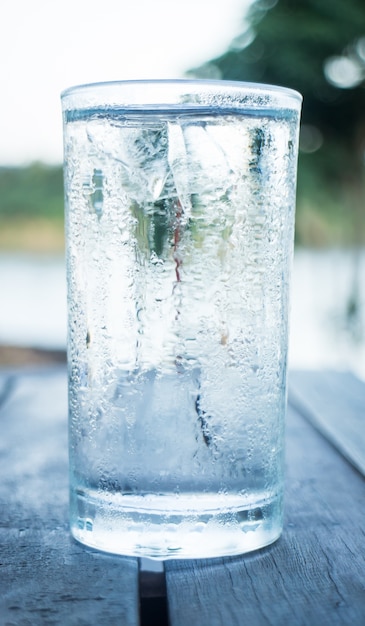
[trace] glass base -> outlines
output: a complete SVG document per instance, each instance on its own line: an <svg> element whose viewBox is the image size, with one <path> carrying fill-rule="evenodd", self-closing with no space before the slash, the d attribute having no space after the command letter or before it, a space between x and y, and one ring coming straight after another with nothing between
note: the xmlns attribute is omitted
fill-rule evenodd
<svg viewBox="0 0 365 626"><path fill-rule="evenodd" d="M180 496L177 503L176 496L136 495L107 494L101 497L99 492L88 492L84 490L71 494L70 526L73 537L78 541L92 548L119 555L160 559L211 558L246 553L266 546L277 540L282 531L282 495L258 500L251 506L241 498L211 494L200 494Z"/></svg>

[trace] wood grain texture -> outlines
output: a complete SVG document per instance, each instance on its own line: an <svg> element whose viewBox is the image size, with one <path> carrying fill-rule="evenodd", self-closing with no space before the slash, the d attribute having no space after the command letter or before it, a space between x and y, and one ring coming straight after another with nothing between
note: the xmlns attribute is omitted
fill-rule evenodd
<svg viewBox="0 0 365 626"><path fill-rule="evenodd" d="M286 521L282 538L271 547L247 556L205 561L173 561L165 563L170 622L174 626L240 626L245 624L281 626L287 624L298 626L363 626L365 622L365 480L295 411L290 408L288 417L287 442Z"/></svg>
<svg viewBox="0 0 365 626"><path fill-rule="evenodd" d="M68 528L67 411L66 373L63 369L20 375L8 375L0 378L0 477L0 625L39 626L45 625L90 626L96 624L133 626L139 623L138 564L136 559L118 558L87 550L70 539Z"/></svg>
<svg viewBox="0 0 365 626"><path fill-rule="evenodd" d="M320 373L311 371L292 372L290 378L290 401L314 426L320 430L355 467L365 475L365 384L350 373L345 373L329 371Z"/></svg>
<svg viewBox="0 0 365 626"><path fill-rule="evenodd" d="M253 626L281 626L285 624L299 626L364 626L365 619L365 479L292 407L288 415L287 450L286 522L283 537L271 547L248 556L206 561L172 561L165 564L170 626L234 626L249 623ZM88 550L71 541L68 530L67 420L66 375L64 368L19 374L7 373L0 378L0 626L64 625L71 626L135 625L139 623L138 560L110 556ZM365 387L350 377L340 377L334 386L342 390L335 403L346 414L354 404L361 407ZM159 565L154 573L142 561L141 578L155 576L155 585L143 593L142 608L151 611L151 602L160 602L163 574ZM298 374L295 391L305 398L310 395L308 378ZM319 390L325 388L324 379L317 373L315 379ZM142 610L142 623L147 624L148 614ZM321 403L328 409L325 393Z"/></svg>

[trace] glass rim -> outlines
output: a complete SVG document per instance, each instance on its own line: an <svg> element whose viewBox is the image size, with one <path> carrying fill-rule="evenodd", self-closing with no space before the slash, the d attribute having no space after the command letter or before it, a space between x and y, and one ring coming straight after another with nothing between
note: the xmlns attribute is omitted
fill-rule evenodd
<svg viewBox="0 0 365 626"><path fill-rule="evenodd" d="M61 93L62 106L65 110L74 109L80 109L91 104L95 106L108 107L120 106L128 110L167 109L191 109L214 108L218 107L223 110L229 108L243 109L247 107L264 110L268 108L287 108L299 111L302 103L302 95L296 90L283 86L261 83L239 81L200 79L183 79L153 79L121 80L80 84L66 88Z"/></svg>

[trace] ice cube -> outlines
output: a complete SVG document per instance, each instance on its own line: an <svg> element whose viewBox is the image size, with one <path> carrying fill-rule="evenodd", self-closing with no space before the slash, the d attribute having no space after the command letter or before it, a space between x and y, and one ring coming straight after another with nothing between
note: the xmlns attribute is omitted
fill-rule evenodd
<svg viewBox="0 0 365 626"><path fill-rule="evenodd" d="M203 197L207 195L214 198L222 197L232 186L233 182L233 172L225 152L221 144L203 121L198 123L186 125L183 129L187 155L187 161L189 164L190 186L190 193Z"/></svg>
<svg viewBox="0 0 365 626"><path fill-rule="evenodd" d="M191 211L191 196L189 174L189 162L184 137L183 131L180 124L175 122L170 122L168 125L168 162L176 191L178 197L185 217L189 215Z"/></svg>
<svg viewBox="0 0 365 626"><path fill-rule="evenodd" d="M103 119L96 123L89 124L87 131L89 140L102 158L110 158L122 164L122 179L123 187L130 198L140 204L154 202L160 198L165 185L168 174L167 149L168 144L166 127L164 123L160 122L149 125L143 124L139 119L139 124L131 123L127 120L123 122L111 122Z"/></svg>

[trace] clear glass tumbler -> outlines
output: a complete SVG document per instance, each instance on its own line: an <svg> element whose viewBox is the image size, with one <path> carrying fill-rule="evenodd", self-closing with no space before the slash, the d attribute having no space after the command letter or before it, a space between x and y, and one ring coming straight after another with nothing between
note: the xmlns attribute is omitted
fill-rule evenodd
<svg viewBox="0 0 365 626"><path fill-rule="evenodd" d="M72 534L78 541L107 552L164 559L233 555L256 549L276 541L282 530L284 437L288 327L288 293L293 244L298 135L301 95L280 87L220 81L181 81L106 82L70 88L63 93L69 327L68 340L69 386L70 514Z"/></svg>

